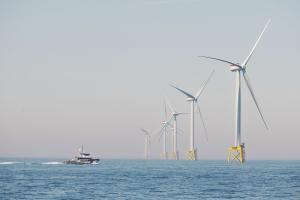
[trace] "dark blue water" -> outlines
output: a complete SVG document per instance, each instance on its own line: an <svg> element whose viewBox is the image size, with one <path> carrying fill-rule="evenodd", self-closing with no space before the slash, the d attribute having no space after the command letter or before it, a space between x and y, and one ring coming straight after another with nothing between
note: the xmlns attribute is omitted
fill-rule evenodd
<svg viewBox="0 0 300 200"><path fill-rule="evenodd" d="M89 165L81 166L60 164L61 160L49 159L38 160L10 159L1 158L0 163L0 199L233 199L300 199L300 161L249 161L243 165L230 165L223 161L167 161L151 160L147 161L141 160L101 160L100 165ZM56 163L47 163L47 162L59 161ZM11 161L17 161L20 163L14 163Z"/></svg>

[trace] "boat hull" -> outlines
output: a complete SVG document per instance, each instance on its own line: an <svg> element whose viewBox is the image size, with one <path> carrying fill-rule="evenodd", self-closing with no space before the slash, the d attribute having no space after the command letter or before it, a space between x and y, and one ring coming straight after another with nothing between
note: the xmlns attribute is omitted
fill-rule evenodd
<svg viewBox="0 0 300 200"><path fill-rule="evenodd" d="M70 159L72 160L68 160L64 161L64 164L69 164L82 165L95 164L99 164L100 159L83 159L85 160L77 159Z"/></svg>

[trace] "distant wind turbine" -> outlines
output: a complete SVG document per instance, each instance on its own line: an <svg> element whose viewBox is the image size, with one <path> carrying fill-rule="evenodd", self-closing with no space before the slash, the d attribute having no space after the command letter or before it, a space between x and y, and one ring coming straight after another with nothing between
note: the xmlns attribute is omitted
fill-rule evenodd
<svg viewBox="0 0 300 200"><path fill-rule="evenodd" d="M191 113L190 124L190 146L188 152L188 159L191 160L197 160L197 149L195 149L194 144L194 104L196 104L200 115L201 120L203 125L206 138L207 140L207 133L205 123L201 112L200 107L198 103L198 100L200 96L204 90L208 82L212 76L214 72L213 70L209 77L198 92L197 92L195 96L194 96L187 92L175 86L171 85L173 87L179 91L180 92L187 96L187 101L190 101L191 108L190 115Z"/></svg>
<svg viewBox="0 0 300 200"><path fill-rule="evenodd" d="M150 131L149 131L145 129L141 128L141 130L144 134L145 138L144 155L144 157L146 160L149 159L149 151L151 142L150 140L151 136Z"/></svg>
<svg viewBox="0 0 300 200"><path fill-rule="evenodd" d="M175 110L171 105L169 101L165 98L165 103L166 101L169 108L171 111L171 116L163 125L160 132L163 134L163 131L168 127L166 126L170 125L170 122L173 121L173 129L172 142L172 146L171 159L176 160L180 159L179 158L179 154L177 148L177 129L178 131L177 124L177 118L179 115L186 114L190 114L188 113L180 113Z"/></svg>
<svg viewBox="0 0 300 200"><path fill-rule="evenodd" d="M263 122L267 130L268 128L267 124L263 116L260 108L257 101L250 83L249 78L246 73L246 69L247 65L257 46L263 34L268 26L270 22L270 20L269 19L254 45L249 54L243 62L242 64L231 62L226 60L213 57L203 56L198 56L204 58L216 60L230 65L230 70L235 73L236 78L235 101L235 146L230 147L228 155L228 161L237 160L242 163L245 161L245 156L244 143L241 142L241 73L243 77L247 87L248 88L256 106ZM233 153L233 158L232 156Z"/></svg>
<svg viewBox="0 0 300 200"><path fill-rule="evenodd" d="M166 143L167 127L167 112L166 103L164 99L164 121L162 122L163 128L161 131L162 133L162 141L163 147L162 151L163 149L162 156L161 154L162 159L168 159L168 153L166 149Z"/></svg>

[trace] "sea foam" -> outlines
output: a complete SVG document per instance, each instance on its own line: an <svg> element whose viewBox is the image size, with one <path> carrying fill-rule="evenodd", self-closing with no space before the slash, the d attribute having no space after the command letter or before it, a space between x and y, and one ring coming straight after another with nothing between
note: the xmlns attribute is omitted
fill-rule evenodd
<svg viewBox="0 0 300 200"><path fill-rule="evenodd" d="M0 162L0 165L8 165L22 163L20 162Z"/></svg>
<svg viewBox="0 0 300 200"><path fill-rule="evenodd" d="M41 164L48 165L59 165L64 163L61 162L46 162Z"/></svg>

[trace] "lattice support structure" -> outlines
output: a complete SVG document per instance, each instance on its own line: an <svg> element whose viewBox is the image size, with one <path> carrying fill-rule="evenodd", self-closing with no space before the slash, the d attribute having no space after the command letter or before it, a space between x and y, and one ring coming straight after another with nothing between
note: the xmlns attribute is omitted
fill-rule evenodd
<svg viewBox="0 0 300 200"><path fill-rule="evenodd" d="M243 143L242 145L236 146L231 146L228 151L228 155L227 159L228 163L237 162L243 164L245 161L245 147Z"/></svg>
<svg viewBox="0 0 300 200"><path fill-rule="evenodd" d="M192 149L194 150L189 150L187 153L187 159L190 160L197 160L197 149Z"/></svg>

